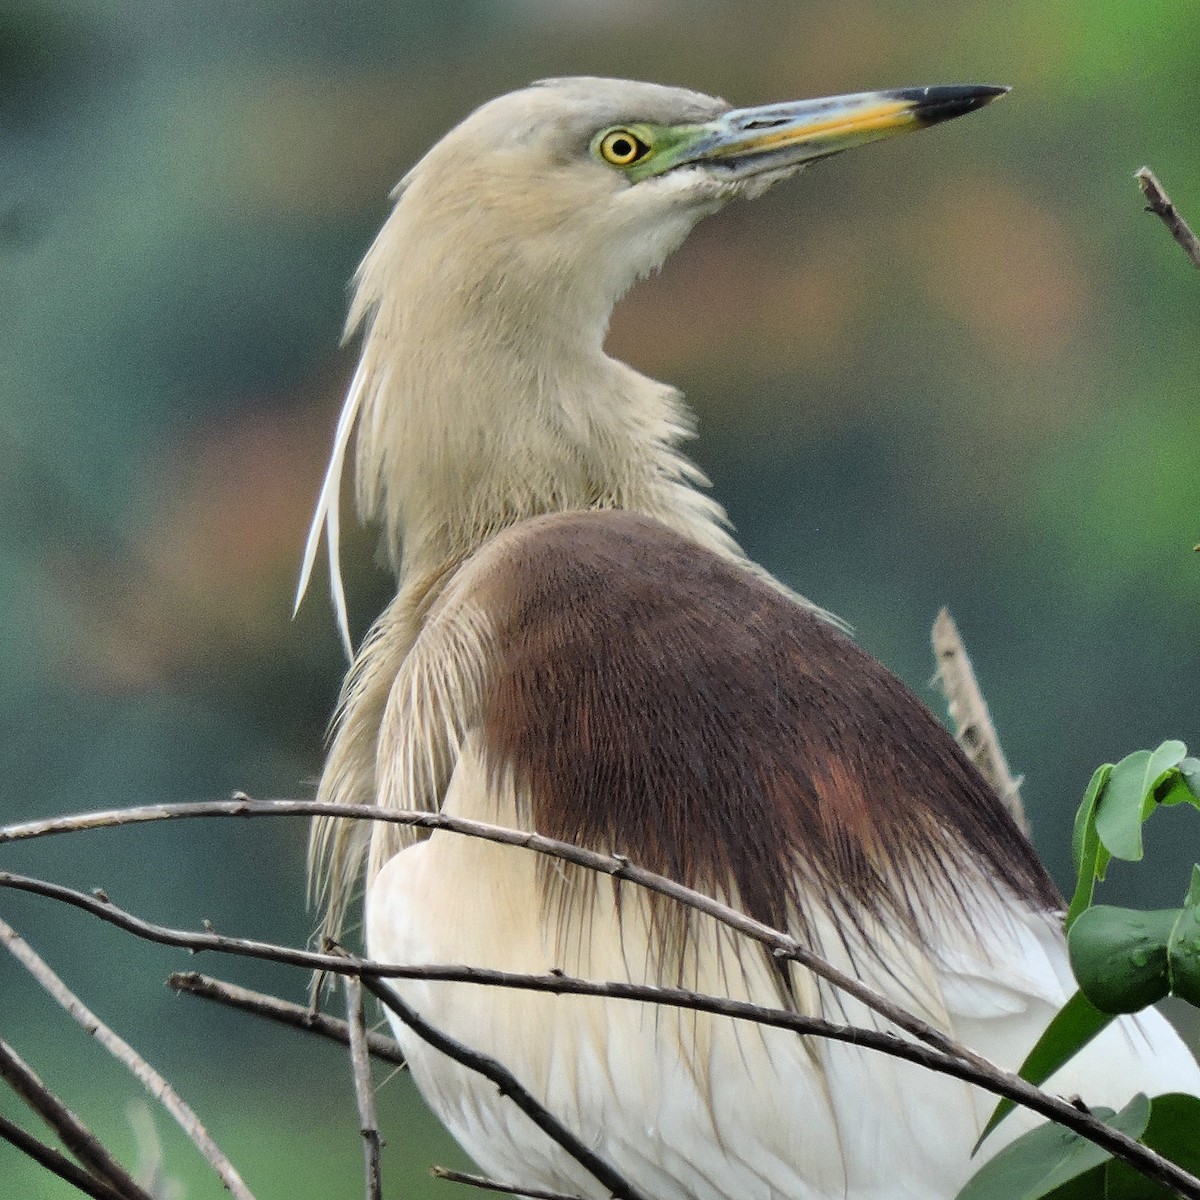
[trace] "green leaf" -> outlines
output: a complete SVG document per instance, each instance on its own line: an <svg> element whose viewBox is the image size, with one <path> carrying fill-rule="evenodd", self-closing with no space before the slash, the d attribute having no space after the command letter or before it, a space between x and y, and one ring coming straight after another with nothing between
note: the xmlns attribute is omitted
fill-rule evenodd
<svg viewBox="0 0 1200 1200"><path fill-rule="evenodd" d="M1046 1123L1024 1134L983 1166L958 1194L956 1200L1047 1200L1054 1195L1057 1200L1065 1200L1068 1195L1083 1196L1077 1187L1061 1191L1111 1158L1109 1153L1081 1136L1053 1123ZM1111 1109L1095 1108L1092 1114L1134 1139L1140 1137L1150 1119L1151 1105L1144 1095L1138 1094L1121 1112L1114 1115Z"/></svg>
<svg viewBox="0 0 1200 1200"><path fill-rule="evenodd" d="M1112 764L1104 764L1094 772L1076 815L1072 847L1073 859L1077 874L1076 889L1069 906L1064 928L1069 929L1074 920L1091 904L1097 879L1103 879L1110 855L1100 843L1095 827L1095 811L1114 768Z"/></svg>
<svg viewBox="0 0 1200 1200"><path fill-rule="evenodd" d="M1130 861L1139 861L1143 856L1142 823L1153 807L1153 797L1146 797L1146 776L1153 757L1152 752L1143 749L1127 756L1115 765L1095 812L1095 828L1102 845L1115 857Z"/></svg>
<svg viewBox="0 0 1200 1200"><path fill-rule="evenodd" d="M1167 958L1171 993L1200 1008L1200 866L1194 866L1192 878L1183 909L1179 910L1167 944Z"/></svg>
<svg viewBox="0 0 1200 1200"><path fill-rule="evenodd" d="M1078 874L1082 863L1084 842L1087 828L1093 823L1095 806L1103 791L1113 770L1113 764L1103 764L1095 770L1076 814L1072 842L1072 855L1075 868Z"/></svg>
<svg viewBox="0 0 1200 1200"><path fill-rule="evenodd" d="M1115 1014L1102 1012L1093 1005L1082 992L1076 992L1055 1016L1024 1060L1018 1072L1021 1078L1035 1085L1040 1085L1088 1043L1115 1018ZM997 1105L975 1146L973 1153L977 1152L981 1144L1015 1106L1014 1101L1003 1097Z"/></svg>
<svg viewBox="0 0 1200 1200"><path fill-rule="evenodd" d="M1145 911L1097 905L1083 912L1067 934L1070 961L1082 992L1095 1007L1105 1013L1135 1012L1171 993L1200 1007L1200 866L1195 866L1184 906L1178 909Z"/></svg>
<svg viewBox="0 0 1200 1200"><path fill-rule="evenodd" d="M1200 1099L1179 1092L1153 1098L1149 1122L1140 1140L1192 1174L1200 1173L1200 1138L1196 1135L1200 1126ZM1105 1167L1103 1194L1106 1200L1173 1200L1175 1193L1149 1180L1142 1174L1120 1160L1112 1159Z"/></svg>
<svg viewBox="0 0 1200 1200"><path fill-rule="evenodd" d="M1071 965L1082 992L1100 1011L1117 1014L1135 1012L1166 996L1172 990L1168 947L1182 910L1143 911L1098 905L1081 914L1068 933L1068 947Z"/></svg>

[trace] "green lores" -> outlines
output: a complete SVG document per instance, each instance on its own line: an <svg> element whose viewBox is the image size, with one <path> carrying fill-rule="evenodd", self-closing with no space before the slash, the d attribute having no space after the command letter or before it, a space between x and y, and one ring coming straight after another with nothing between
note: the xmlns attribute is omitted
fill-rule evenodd
<svg viewBox="0 0 1200 1200"><path fill-rule="evenodd" d="M713 121L696 125L668 126L637 122L606 128L593 137L590 152L606 164L625 173L633 184L682 166L703 166L721 179L737 180L769 171L787 169L872 141L945 121L986 105L1008 89L985 84L902 89L781 103L732 110Z"/></svg>
<svg viewBox="0 0 1200 1200"><path fill-rule="evenodd" d="M689 160L688 153L706 134L707 126L667 126L642 123L634 123L604 130L593 139L591 151L607 164L621 170L634 182L662 173Z"/></svg>

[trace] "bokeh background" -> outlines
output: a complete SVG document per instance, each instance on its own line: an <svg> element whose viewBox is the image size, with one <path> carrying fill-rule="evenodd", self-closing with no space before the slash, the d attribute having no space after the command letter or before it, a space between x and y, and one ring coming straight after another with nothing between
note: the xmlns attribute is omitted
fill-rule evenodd
<svg viewBox="0 0 1200 1200"><path fill-rule="evenodd" d="M936 706L927 629L943 603L959 620L1050 868L1067 885L1071 813L1094 765L1174 735L1200 745L1195 692L1200 670L1199 278L1141 203L1131 172L1149 162L1183 210L1200 222L1200 7L1161 0L892 0L0 0L0 821L112 805L252 794L310 796L343 664L323 588L290 620L300 547L355 348L338 349L350 275L388 209L387 189L440 133L489 96L551 73L614 74L693 86L744 103L908 84L1005 81L1014 95L979 116L839 158L702 226L661 275L630 294L615 316L609 347L641 369L684 388L701 416L700 459L755 558L854 625L860 639ZM179 1085L262 1198L359 1195L360 1155L348 1068L340 1051L167 994L161 978L189 965L302 998L301 975L154 949L37 898L2 894L0 909L96 1009ZM258 821L109 831L5 848L0 866L107 891L121 903L162 922L302 943L308 934L300 821ZM123 1154L137 1154L126 1103L138 1090L10 961L0 961L0 1032ZM425 1179L430 1162L462 1163L399 1077L382 1086L390 1194L449 1196L454 1186ZM1108 897L1177 904L1198 844L1195 814L1174 812L1154 822L1147 865L1114 873ZM360 634L389 593L366 530L347 549L354 630ZM0 1143L0 1192L17 1198L74 1195ZM169 1170L196 1199L224 1193L160 1118Z"/></svg>

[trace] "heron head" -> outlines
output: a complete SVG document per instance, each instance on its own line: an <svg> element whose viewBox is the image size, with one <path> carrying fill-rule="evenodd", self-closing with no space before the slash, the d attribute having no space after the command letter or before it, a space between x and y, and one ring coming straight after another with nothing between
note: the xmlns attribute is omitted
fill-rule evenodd
<svg viewBox="0 0 1200 1200"><path fill-rule="evenodd" d="M409 207L428 238L440 229L469 263L476 282L492 273L480 291L521 283L559 304L565 292L594 291L599 302L610 304L635 280L658 267L698 220L737 195L756 195L811 162L863 143L937 123L978 108L1008 89L991 86L928 87L864 93L735 109L720 99L687 90L645 83L595 78L551 79L486 103L438 143L403 180L398 217Z"/></svg>
<svg viewBox="0 0 1200 1200"><path fill-rule="evenodd" d="M900 89L740 108L701 93L647 83L587 77L547 80L483 104L437 143L400 181L396 207L360 266L347 331L364 327L363 354L342 413L304 557L297 604L310 576L322 525L328 530L338 620L349 643L337 564L338 482L355 427L360 512L384 520L389 555L399 568L401 543L418 545L417 525L428 527L430 540L465 545L501 511L507 520L557 507L628 506L662 516L675 503L708 529L719 524L720 510L689 486L703 478L675 448L690 428L676 393L607 358L602 347L613 305L634 281L659 267L699 219L738 195L754 196L813 161L869 141L934 124L981 107L1008 89L978 85ZM645 492L666 487L672 502L647 499Z"/></svg>

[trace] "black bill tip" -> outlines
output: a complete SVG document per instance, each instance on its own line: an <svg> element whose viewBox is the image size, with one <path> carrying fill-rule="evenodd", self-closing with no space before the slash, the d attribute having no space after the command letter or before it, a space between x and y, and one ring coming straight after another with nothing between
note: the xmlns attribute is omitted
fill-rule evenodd
<svg viewBox="0 0 1200 1200"><path fill-rule="evenodd" d="M912 105L915 118L926 125L939 123L981 108L1009 91L1009 86L985 85L952 85L901 89L888 93L892 98L904 101Z"/></svg>

